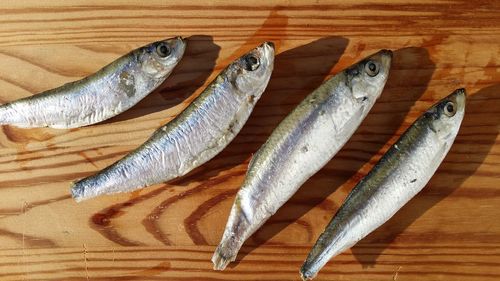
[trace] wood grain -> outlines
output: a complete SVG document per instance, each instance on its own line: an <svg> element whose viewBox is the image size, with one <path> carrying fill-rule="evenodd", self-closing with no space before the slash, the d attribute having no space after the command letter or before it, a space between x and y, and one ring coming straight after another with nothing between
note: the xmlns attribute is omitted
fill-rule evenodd
<svg viewBox="0 0 500 281"><path fill-rule="evenodd" d="M0 104L30 95L88 75L129 50L154 40L179 35L189 37L186 56L165 84L128 112L101 124L73 130L25 129L3 126L0 135L0 280L299 280L298 269L316 239L350 190L413 120L429 106L458 87L466 87L469 94L464 122L455 143L446 159L425 189L386 224L353 248L332 261L320 273L317 280L497 280L500 276L500 145L500 1L393 1L389 4L376 0L346 1L252 1L248 2L196 1L55 1L30 1L5 1L0 9ZM210 257L222 234L231 204L244 176L249 159L291 109L326 78L363 57L383 48L396 50L391 75L382 96L351 140L328 165L308 181L292 199L246 243L237 263L224 272L211 271ZM214 159L183 178L132 193L104 197L77 204L69 197L69 182L96 172L114 162L146 140L155 129L170 120L191 102L226 64L264 40L274 40L278 49L273 76L266 91L245 127L230 146Z"/></svg>

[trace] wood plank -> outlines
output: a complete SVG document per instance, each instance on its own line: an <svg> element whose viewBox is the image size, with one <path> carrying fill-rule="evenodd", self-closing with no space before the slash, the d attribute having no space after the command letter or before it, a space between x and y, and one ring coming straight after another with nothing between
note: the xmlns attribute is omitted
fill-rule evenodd
<svg viewBox="0 0 500 281"><path fill-rule="evenodd" d="M179 35L189 37L186 56L165 84L129 111L101 124L73 130L0 128L0 280L300 280L298 270L308 251L350 190L419 114L457 87L466 87L469 94L464 122L453 148L427 187L392 219L355 247L331 261L320 273L317 280L494 280L500 279L500 190L498 186L500 175L500 1L393 1L389 4L376 0L346 1L253 1L240 3L227 1L147 1L53 1L41 4L38 0L7 1L0 8L0 103L31 95L90 74L129 50L154 40ZM325 79L365 56L383 48L395 49L394 61L389 80L382 96L351 140L328 165L308 181L292 199L246 243L238 263L222 273L211 271L210 257L222 234L230 207L243 178L250 158L284 116ZM114 162L146 140L155 129L180 113L228 63L264 40L273 40L277 47L275 71L267 89L242 132L220 155L183 178L132 193L103 197L77 204L69 196L69 183L96 172Z"/></svg>
<svg viewBox="0 0 500 281"><path fill-rule="evenodd" d="M75 248L29 249L1 250L0 268L8 268L8 272L1 273L2 280L126 280L258 280L294 280L308 247L294 246L265 246L254 249L242 248L242 261L225 272L214 271L206 260L211 258L212 246L123 247L109 248L93 248L83 245ZM362 268L358 263L370 260L375 252L386 245L371 244L367 245L363 243L354 247L359 253L355 256L348 252L339 256L335 267L324 268L317 280L422 280L423 278L431 280L467 278L467 279L498 280L498 264L495 260L500 256L500 244L471 244L458 248L453 245L430 246L417 244L410 246L397 246L391 245L377 261L377 266ZM28 273L25 268L32 268Z"/></svg>

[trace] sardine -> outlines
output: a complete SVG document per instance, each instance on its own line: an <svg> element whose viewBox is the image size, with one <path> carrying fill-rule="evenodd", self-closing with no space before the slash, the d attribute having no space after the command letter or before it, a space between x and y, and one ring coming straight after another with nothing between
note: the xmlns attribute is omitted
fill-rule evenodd
<svg viewBox="0 0 500 281"><path fill-rule="evenodd" d="M340 149L348 140L365 117L381 93L388 78L392 56L392 51L383 50L357 63L329 79L304 99L278 126L251 160L245 180L235 199L222 239L212 258L215 270L223 270L229 262L234 261L242 244L292 196L304 182L324 166Z"/></svg>
<svg viewBox="0 0 500 281"><path fill-rule="evenodd" d="M181 36L152 43L132 51L116 60L90 76L41 93L33 96L20 99L0 106L0 125L11 125L24 128L41 127L49 127L61 129L70 128L75 128L93 124L103 121L119 114L129 109L154 90L167 78L183 56L186 44Z"/></svg>
<svg viewBox="0 0 500 281"><path fill-rule="evenodd" d="M219 74L217 78L183 111L173 120L157 130L148 141L122 159L95 175L86 178L74 184L71 191L75 200L80 201L94 197L98 195L130 191L170 180L183 175L211 159L227 146L245 124L255 105L266 88L272 72L274 63L274 44L266 42L235 61Z"/></svg>
<svg viewBox="0 0 500 281"><path fill-rule="evenodd" d="M319 238L308 256L300 271L303 280L312 279L317 273L329 260L352 246L387 221L427 184L448 152L457 134L464 115L466 96L464 89L459 89L433 106L414 122L391 148L384 155L368 174L356 185Z"/></svg>

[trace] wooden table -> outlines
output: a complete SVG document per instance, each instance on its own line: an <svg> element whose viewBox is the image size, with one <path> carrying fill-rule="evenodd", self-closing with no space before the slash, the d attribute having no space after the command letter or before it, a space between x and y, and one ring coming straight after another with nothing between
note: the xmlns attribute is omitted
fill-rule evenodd
<svg viewBox="0 0 500 281"><path fill-rule="evenodd" d="M186 56L165 84L128 112L101 124L72 130L0 128L0 280L299 280L298 270L314 242L350 190L416 117L437 100L459 87L466 87L469 93L465 118L455 144L428 186L390 221L350 250L331 261L319 274L317 280L498 280L500 276L500 63L500 1L427 1L386 4L376 1L340 1L336 2L276 1L221 2L215 1L111 1L46 1L33 1L3 1L0 10L0 104L30 95L88 75L129 50L155 40L178 35L190 37ZM211 255L222 234L233 198L243 179L249 159L275 127L298 102L328 77L367 55L383 48L395 50L394 63L384 93L360 128L340 153L323 169L306 183L290 201L246 243L236 263L223 272L212 272ZM264 40L272 40L277 47L275 70L267 90L243 130L231 144L216 158L181 179L128 194L103 197L77 204L69 197L69 182L94 173L119 159L147 139L154 130L174 117L231 61Z"/></svg>

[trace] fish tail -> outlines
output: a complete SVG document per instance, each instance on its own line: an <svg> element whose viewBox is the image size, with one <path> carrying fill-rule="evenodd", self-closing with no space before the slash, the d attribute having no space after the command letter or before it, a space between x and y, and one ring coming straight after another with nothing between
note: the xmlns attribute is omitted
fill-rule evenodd
<svg viewBox="0 0 500 281"><path fill-rule="evenodd" d="M312 280L316 276L316 272L312 273L314 272L308 271L308 270L304 268L304 266L300 269L299 273L300 272L301 279L304 281L308 280Z"/></svg>
<svg viewBox="0 0 500 281"><path fill-rule="evenodd" d="M94 197L98 196L103 193L104 185L99 183L94 176L91 176L71 183L70 188L71 194L75 201L78 203L82 201L90 199ZM99 186L100 188L96 188Z"/></svg>
<svg viewBox="0 0 500 281"><path fill-rule="evenodd" d="M224 270L230 262L236 261L236 257L240 247L233 238L228 238L230 239L225 239L220 243L215 251L213 256L212 261L214 265L214 270Z"/></svg>
<svg viewBox="0 0 500 281"><path fill-rule="evenodd" d="M71 194L75 201L79 203L80 202L86 199L85 196L85 186L81 184L78 183L81 183L76 181L71 183L70 188Z"/></svg>

